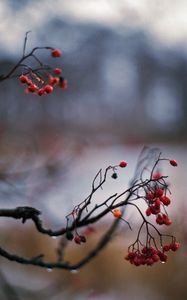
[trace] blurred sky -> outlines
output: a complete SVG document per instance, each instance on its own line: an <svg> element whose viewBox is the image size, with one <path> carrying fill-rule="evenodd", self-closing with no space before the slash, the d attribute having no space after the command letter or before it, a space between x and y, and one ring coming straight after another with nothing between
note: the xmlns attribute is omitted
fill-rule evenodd
<svg viewBox="0 0 187 300"><path fill-rule="evenodd" d="M16 47L18 51L17 45L21 46L19 42L23 37L26 30L38 31L42 29L45 24L53 18L57 17L82 22L89 22L101 24L121 30L126 27L133 28L142 28L151 34L165 44L171 45L176 45L183 44L186 48L187 38L187 20L186 16L187 6L187 1L183 0L175 0L171 1L167 0L107 0L61 0L51 1L45 0L39 1L19 0L1 0L0 5L0 48L7 51L12 52L16 50L12 45L17 43Z"/></svg>

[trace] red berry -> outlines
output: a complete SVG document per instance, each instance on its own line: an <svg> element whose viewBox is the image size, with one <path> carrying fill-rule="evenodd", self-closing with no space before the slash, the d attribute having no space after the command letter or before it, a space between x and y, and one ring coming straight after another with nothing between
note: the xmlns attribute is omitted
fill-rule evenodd
<svg viewBox="0 0 187 300"><path fill-rule="evenodd" d="M141 251L144 255L145 254L147 253L149 248L145 247L143 247Z"/></svg>
<svg viewBox="0 0 187 300"><path fill-rule="evenodd" d="M28 79L26 83L28 86L32 85L33 84L32 80Z"/></svg>
<svg viewBox="0 0 187 300"><path fill-rule="evenodd" d="M38 95L41 96L45 93L45 89L43 88L42 88L38 90Z"/></svg>
<svg viewBox="0 0 187 300"><path fill-rule="evenodd" d="M149 216L150 216L152 212L151 211L150 207L148 207L146 211L146 215Z"/></svg>
<svg viewBox="0 0 187 300"><path fill-rule="evenodd" d="M150 203L153 203L153 201L152 201L155 197L154 193L150 191L149 190L146 194L146 199L148 199Z"/></svg>
<svg viewBox="0 0 187 300"><path fill-rule="evenodd" d="M149 253L152 255L155 254L157 254L157 250L155 248L151 247L149 248L147 249L149 249Z"/></svg>
<svg viewBox="0 0 187 300"><path fill-rule="evenodd" d="M60 82L59 85L62 90L65 90L66 89L68 85L68 81L65 79L60 78Z"/></svg>
<svg viewBox="0 0 187 300"><path fill-rule="evenodd" d="M53 92L53 87L50 85L46 85L44 89L47 94L48 92L48 94Z"/></svg>
<svg viewBox="0 0 187 300"><path fill-rule="evenodd" d="M176 251L179 249L180 245L181 244L177 242L173 242L175 243L170 244L170 249L175 252Z"/></svg>
<svg viewBox="0 0 187 300"><path fill-rule="evenodd" d="M75 243L80 244L81 244L81 240L80 236L76 235L74 238Z"/></svg>
<svg viewBox="0 0 187 300"><path fill-rule="evenodd" d="M178 165L176 160L171 160L169 161L172 166L176 167Z"/></svg>
<svg viewBox="0 0 187 300"><path fill-rule="evenodd" d="M141 258L137 256L135 256L135 258L133 260L134 265L136 266L140 266L141 264Z"/></svg>
<svg viewBox="0 0 187 300"><path fill-rule="evenodd" d="M58 78L60 77L54 77L53 80L53 85L57 85L58 84L60 79Z"/></svg>
<svg viewBox="0 0 187 300"><path fill-rule="evenodd" d="M160 225L164 224L163 218L161 214L158 214L156 218L156 223Z"/></svg>
<svg viewBox="0 0 187 300"><path fill-rule="evenodd" d="M56 68L55 67L54 72L56 75L60 75L62 71L60 68Z"/></svg>
<svg viewBox="0 0 187 300"><path fill-rule="evenodd" d="M158 255L158 253L157 255L156 253L152 255L152 258L154 262L158 262L160 259Z"/></svg>
<svg viewBox="0 0 187 300"><path fill-rule="evenodd" d="M168 252L170 249L170 245L164 245L163 250L164 252Z"/></svg>
<svg viewBox="0 0 187 300"><path fill-rule="evenodd" d="M151 205L150 208L152 214L155 215L159 214L160 212L160 208L153 205Z"/></svg>
<svg viewBox="0 0 187 300"><path fill-rule="evenodd" d="M153 265L154 264L154 260L151 258L147 258L146 260L146 264L149 266Z"/></svg>
<svg viewBox="0 0 187 300"><path fill-rule="evenodd" d="M52 57L56 57L54 58L59 57L63 54L62 53L61 50L56 48L57 49L53 49L51 52Z"/></svg>
<svg viewBox="0 0 187 300"><path fill-rule="evenodd" d="M146 259L143 255L141 258L141 264L144 265L146 264Z"/></svg>
<svg viewBox="0 0 187 300"><path fill-rule="evenodd" d="M28 81L28 77L25 75L21 75L19 78L22 84L23 83L27 83Z"/></svg>
<svg viewBox="0 0 187 300"><path fill-rule="evenodd" d="M133 258L137 255L133 252L129 252L125 258L126 260L130 260L135 259Z"/></svg>
<svg viewBox="0 0 187 300"><path fill-rule="evenodd" d="M79 236L82 243L86 243L86 239L85 236L81 235L82 236Z"/></svg>
<svg viewBox="0 0 187 300"><path fill-rule="evenodd" d="M161 202L159 198L156 198L155 203L155 207L156 209L160 209L160 206Z"/></svg>
<svg viewBox="0 0 187 300"><path fill-rule="evenodd" d="M34 84L32 84L28 86L28 91L33 93L37 91L38 89L38 87Z"/></svg>
<svg viewBox="0 0 187 300"><path fill-rule="evenodd" d="M120 218L122 215L122 213L120 209L114 209L113 212L113 216L116 218Z"/></svg>
<svg viewBox="0 0 187 300"><path fill-rule="evenodd" d="M166 262L167 260L167 255L164 253L160 251L157 252L157 253L159 257L161 262Z"/></svg>
<svg viewBox="0 0 187 300"><path fill-rule="evenodd" d="M160 196L160 200L164 205L168 206L171 202L170 198L169 198L166 196L162 196L161 198Z"/></svg>
<svg viewBox="0 0 187 300"><path fill-rule="evenodd" d="M165 214L163 214L163 221L166 226L167 224L167 226L172 224L172 220Z"/></svg>
<svg viewBox="0 0 187 300"><path fill-rule="evenodd" d="M53 86L59 83L59 79L60 81L59 77L54 77L51 75L49 75L48 84Z"/></svg>
<svg viewBox="0 0 187 300"><path fill-rule="evenodd" d="M158 197L161 197L163 195L164 191L163 189L159 188L158 187L155 191L155 195Z"/></svg>
<svg viewBox="0 0 187 300"><path fill-rule="evenodd" d="M153 180L159 180L162 176L162 174L158 171L154 173L152 177Z"/></svg>
<svg viewBox="0 0 187 300"><path fill-rule="evenodd" d="M127 162L125 161L121 161L119 164L119 165L121 168L125 168L127 166Z"/></svg>

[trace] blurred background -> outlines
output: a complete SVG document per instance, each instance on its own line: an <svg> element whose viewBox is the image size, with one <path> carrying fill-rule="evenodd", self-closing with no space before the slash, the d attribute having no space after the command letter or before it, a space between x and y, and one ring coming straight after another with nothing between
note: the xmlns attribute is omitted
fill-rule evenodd
<svg viewBox="0 0 187 300"><path fill-rule="evenodd" d="M0 199L1 207L14 207L20 205L30 205L42 210L46 226L58 229L64 223L65 215L89 193L92 180L99 169L118 162L124 158L128 163L128 167L116 182L110 180L106 190L109 194L126 187L133 175L137 158L144 145L160 147L164 157L177 159L179 165L177 169L164 166L164 172L169 175L171 183L173 206L168 210L174 221L170 230L177 235L182 244L181 250L177 253L169 255L169 262L165 265L137 268L130 265L123 259L130 240L133 241L133 234L126 228L120 229L113 242L93 261L77 273L58 271L49 272L36 268L20 266L0 258L0 298L13 300L42 299L134 299L160 299L186 299L187 295L186 281L187 269L187 238L186 203L187 125L187 1L183 0L58 0L54 1L40 0L0 0L0 74L5 74L18 60L22 53L25 32L31 30L27 45L28 49L38 46L50 46L62 49L63 55L61 60L64 74L68 81L68 88L65 92L57 91L51 96L38 97L34 95L26 95L17 79L8 80L1 83L0 119ZM43 250L48 258L54 258L53 248L57 247L57 241L38 235L31 223L22 226L20 222L1 218L1 244L11 251L32 256ZM108 217L103 224L98 225L94 234L90 236L88 245L70 247L68 254L75 261L96 243L98 237L112 220ZM43 52L43 61L50 62L48 54ZM128 212L129 222L132 215Z"/></svg>

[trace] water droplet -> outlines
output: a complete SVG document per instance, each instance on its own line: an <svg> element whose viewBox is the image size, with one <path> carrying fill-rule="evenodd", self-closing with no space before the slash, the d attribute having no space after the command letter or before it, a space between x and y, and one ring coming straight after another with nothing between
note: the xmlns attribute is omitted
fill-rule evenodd
<svg viewBox="0 0 187 300"><path fill-rule="evenodd" d="M52 268L47 268L47 272L52 272L53 271Z"/></svg>
<svg viewBox="0 0 187 300"><path fill-rule="evenodd" d="M77 269L72 269L70 272L73 274L76 274L80 271Z"/></svg>
<svg viewBox="0 0 187 300"><path fill-rule="evenodd" d="M165 264L165 261L161 261L162 264Z"/></svg>

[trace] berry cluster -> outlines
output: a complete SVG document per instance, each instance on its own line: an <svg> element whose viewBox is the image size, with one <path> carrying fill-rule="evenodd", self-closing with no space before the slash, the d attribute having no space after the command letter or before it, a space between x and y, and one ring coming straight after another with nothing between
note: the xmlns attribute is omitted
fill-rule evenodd
<svg viewBox="0 0 187 300"><path fill-rule="evenodd" d="M148 207L146 210L146 215L149 216L152 214L152 215L156 215L156 223L160 225L164 224L166 225L170 225L172 222L170 218L169 218L167 214L161 212L162 207L164 210L166 205L167 207L171 202L170 198L165 195L166 192L167 191L162 188L155 186L146 192L145 198L148 205Z"/></svg>
<svg viewBox="0 0 187 300"><path fill-rule="evenodd" d="M133 249L131 252L130 249L125 259L127 260L132 264L136 266L144 265L151 266L155 263L161 261L159 262L165 263L167 260L167 255L168 254L164 253L170 250L175 251L179 250L180 244L176 242L172 242L172 243L163 247L162 251L151 246L148 247L144 246L141 250L141 252L138 248L138 250Z"/></svg>
<svg viewBox="0 0 187 300"><path fill-rule="evenodd" d="M152 215L156 215L156 223L160 225L168 225L172 224L172 221L166 213L166 211L165 207L169 206L171 204L171 200L166 194L168 190L167 184L166 184L164 180L161 183L162 177L161 172L157 172L152 175L153 183L152 185L148 185L146 190L145 191L145 198L147 205L148 203L148 207L146 210L146 215L148 216ZM177 161L175 160L169 160L170 165L174 166L175 168L177 165ZM164 212L161 211L163 208Z"/></svg>
<svg viewBox="0 0 187 300"><path fill-rule="evenodd" d="M25 65L26 72L19 77L19 79L21 83L26 85L25 93L33 93L39 96L41 96L45 94L51 94L53 91L55 87L60 87L62 91L63 89L64 91L67 87L67 80L65 79L61 76L62 70L63 69L56 67L58 68L52 69L51 67L47 66L47 67L40 62L40 68L33 70ZM58 49L51 49L51 56L55 58L61 57L62 53L59 49Z"/></svg>
<svg viewBox="0 0 187 300"><path fill-rule="evenodd" d="M154 222L150 222L148 217L152 215L155 216L155 223L159 225L170 225L172 222L165 209L171 204L171 200L168 194L170 191L164 175L158 169L158 163L161 161L169 161L170 165L176 167L177 163L176 160L169 160L161 157L161 152L157 159L154 158L152 169L148 169L146 165L141 172L137 172L131 187L119 194L117 193L107 198L100 205L96 205L90 209L88 208L93 195L106 181L108 171L112 170L111 178L118 179L117 172L118 168L125 168L128 163L124 160L120 161L117 165L108 167L105 171L104 175L102 175L102 169L98 172L93 181L91 193L66 216L67 223L66 230L66 238L79 245L86 242L87 235L94 232L93 228L86 230L81 234L78 233L79 224L83 224L84 221L89 222L86 224L92 224L96 220L110 212L116 220L114 224L123 221L132 229L130 222L128 222L123 214L125 211L124 206L129 205L134 206L142 218L142 222L139 228L135 242L129 246L128 253L125 258L127 260L132 264L136 266L144 265L151 266L157 262L166 262L168 257L168 251L177 251L180 246L173 235L165 234L160 232ZM139 200L145 201L147 205L147 209L144 213L139 206ZM166 240L171 239L169 244L166 244ZM97 209L101 210L98 215L96 213ZM123 195L127 195L125 199ZM69 220L71 224L69 227ZM146 173L146 177L144 180L145 174ZM149 176L147 176L148 171Z"/></svg>

